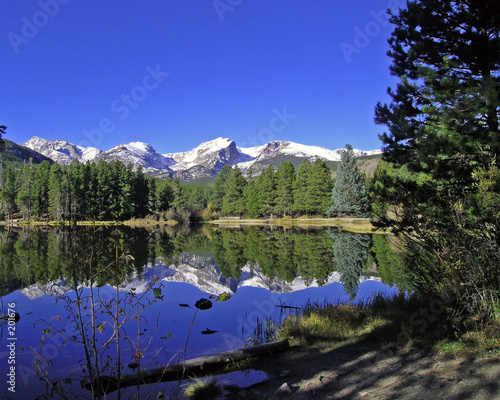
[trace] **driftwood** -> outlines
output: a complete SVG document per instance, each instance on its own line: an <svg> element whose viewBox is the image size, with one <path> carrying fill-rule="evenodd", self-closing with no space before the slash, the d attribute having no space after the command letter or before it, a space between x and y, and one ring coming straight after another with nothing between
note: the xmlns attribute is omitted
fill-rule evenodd
<svg viewBox="0 0 500 400"><path fill-rule="evenodd" d="M142 384L173 381L189 378L213 375L223 372L224 368L234 362L256 357L270 355L287 350L289 347L289 338L286 339L254 346L237 350L220 353L214 355L199 357L163 367L143 371L133 374L129 374L121 376L119 387L122 388ZM103 376L99 380L101 385L94 384L95 389L103 395L118 390L118 381L117 377ZM87 387L90 391L90 383Z"/></svg>
<svg viewBox="0 0 500 400"><path fill-rule="evenodd" d="M301 310L302 308L300 307L284 305L276 305L277 308L290 309L294 309Z"/></svg>

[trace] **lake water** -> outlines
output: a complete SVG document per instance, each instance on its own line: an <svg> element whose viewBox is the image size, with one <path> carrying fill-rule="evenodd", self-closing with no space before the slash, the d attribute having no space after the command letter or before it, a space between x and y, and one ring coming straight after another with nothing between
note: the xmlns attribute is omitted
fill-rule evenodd
<svg viewBox="0 0 500 400"><path fill-rule="evenodd" d="M0 287L3 313L9 308L21 316L15 326L4 320L0 323L2 342L0 368L3 378L0 393L14 399L28 399L50 392L50 388L37 375L33 362L38 359L49 380L67 379L64 387L80 398L91 398L90 392L81 388L85 356L83 346L70 340L81 341L82 335L73 323L81 318L88 342L101 346L111 337L112 343L99 352L103 362L116 359L117 352L113 334L113 317L118 299L118 321L127 319L120 330L120 356L124 374L133 372L132 364L140 360L140 368L150 368L191 358L249 346L259 321L282 318L285 312L309 302L365 301L375 293L396 293L397 258L387 256L393 249L385 236L347 233L330 228L308 228L246 227L221 229L206 225L182 230L166 227L140 228L88 227L28 229L0 227ZM225 383L247 386L264 378L259 370L229 374L221 379ZM139 389L142 398L165 389L167 399L175 384L163 383L154 387L145 384ZM15 393L11 392L5 378L11 366L15 366ZM210 299L212 308L200 311L194 306L199 299ZM90 328L92 303L95 311L95 339ZM105 373L113 376L117 372L110 366Z"/></svg>

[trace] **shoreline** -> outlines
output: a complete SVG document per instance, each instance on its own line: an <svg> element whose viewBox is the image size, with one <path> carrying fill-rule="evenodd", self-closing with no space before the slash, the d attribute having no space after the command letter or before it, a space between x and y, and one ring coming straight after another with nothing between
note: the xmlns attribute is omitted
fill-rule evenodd
<svg viewBox="0 0 500 400"><path fill-rule="evenodd" d="M389 234L391 232L384 230L375 228L371 223L369 218L354 218L350 217L334 218L279 218L251 219L232 217L227 217L214 220L196 222L193 224L210 224L219 227L236 228L242 226L277 226L286 228L293 227L312 227L316 226L333 227L337 227L349 232L356 233ZM131 219L133 220L117 221L31 221L20 220L0 221L0 226L25 227L33 227L84 226L115 226L148 227L158 225L176 226L180 223L174 220L160 221L145 219Z"/></svg>
<svg viewBox="0 0 500 400"><path fill-rule="evenodd" d="M173 226L178 224L178 222L173 220L163 221L157 221L141 219L136 220L116 221L40 221L0 221L0 226L27 227L47 226L51 227L66 226L124 226L141 227L157 225L166 225Z"/></svg>
<svg viewBox="0 0 500 400"><path fill-rule="evenodd" d="M322 226L337 227L350 232L355 233L389 234L390 232L375 228L371 223L369 218L355 218L351 217L333 218L278 218L256 219L239 219L230 217L226 219L224 218L205 222L221 227L225 226L230 227L237 227L241 225L268 226L274 226L289 227L296 226L303 227Z"/></svg>

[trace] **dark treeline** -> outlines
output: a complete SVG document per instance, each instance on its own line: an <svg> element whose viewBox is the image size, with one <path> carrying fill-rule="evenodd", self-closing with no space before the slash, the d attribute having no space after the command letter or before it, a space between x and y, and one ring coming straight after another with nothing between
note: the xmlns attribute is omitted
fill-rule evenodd
<svg viewBox="0 0 500 400"><path fill-rule="evenodd" d="M275 168L270 164L255 180L250 169L249 176L246 180L238 168L223 167L214 183L207 214L219 213L223 216L243 216L251 218L282 217L308 215L314 215L325 216L330 204L330 200L334 183L331 177L331 171L322 160L318 159L312 164L308 159L304 159L296 171L290 161L283 161Z"/></svg>
<svg viewBox="0 0 500 400"><path fill-rule="evenodd" d="M181 184L178 180L160 179L145 175L140 166L135 169L118 161L80 164L76 161L67 166L43 162L39 164L27 163L18 168L10 166L0 170L0 217L6 219L21 218L26 220L95 221L122 220L151 217L161 219L190 221L197 218L211 219L221 215L226 216L268 217L277 216L319 215L324 216L329 207L333 183L330 171L324 162L318 159L313 163L305 159L296 172L291 162L282 162L276 169L272 166L267 167L258 178L254 179L251 174L246 180L238 168L223 167L213 185L197 185Z"/></svg>
<svg viewBox="0 0 500 400"><path fill-rule="evenodd" d="M144 218L149 215L154 215L173 219L182 218L193 210L200 209L206 205L206 189L195 186L189 187L182 187L178 180L162 180L145 175L140 167L135 169L118 161L80 164L76 161L67 166L43 162L39 164L27 163L17 169L10 166L0 171L0 191L1 212L5 218L11 219L16 215L25 219L69 221L91 220L95 221L118 220L125 220L133 218Z"/></svg>

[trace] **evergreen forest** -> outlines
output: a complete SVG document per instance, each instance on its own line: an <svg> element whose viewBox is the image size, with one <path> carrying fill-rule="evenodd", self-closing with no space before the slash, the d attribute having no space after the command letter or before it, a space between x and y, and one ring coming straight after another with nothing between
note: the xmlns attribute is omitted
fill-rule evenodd
<svg viewBox="0 0 500 400"><path fill-rule="evenodd" d="M30 162L19 165L8 164L0 170L0 217L6 220L18 219L34 221L122 221L132 219L151 218L157 220L175 220L188 222L196 220L230 216L257 218L297 216L307 215L324 217L330 205L333 185L332 172L320 158L313 162L305 159L296 171L290 162L283 162L276 167L268 166L256 179L251 174L246 179L238 168L223 167L212 185L201 185L182 183L177 180L161 179L146 175L140 166L136 168L118 161L80 164L77 160L67 166L45 161L38 164Z"/></svg>

